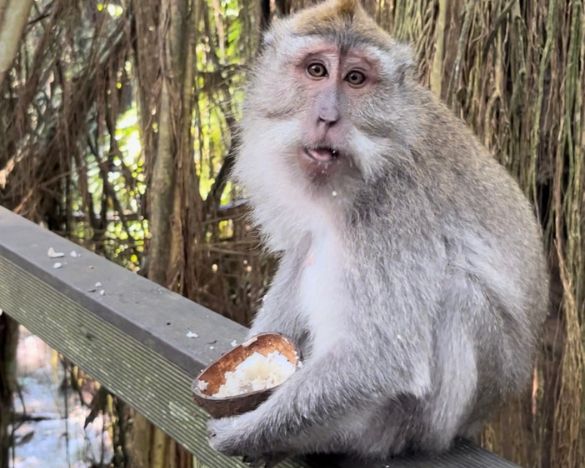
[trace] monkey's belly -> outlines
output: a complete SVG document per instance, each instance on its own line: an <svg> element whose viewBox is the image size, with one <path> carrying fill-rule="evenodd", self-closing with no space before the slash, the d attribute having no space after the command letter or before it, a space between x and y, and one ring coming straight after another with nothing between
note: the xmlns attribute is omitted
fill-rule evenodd
<svg viewBox="0 0 585 468"><path fill-rule="evenodd" d="M343 276L342 272L341 251L338 243L333 235L326 232L314 237L318 239L311 247L308 253L300 284L300 303L308 325L312 343L312 355L316 357L326 352L346 333L346 324L343 314L343 308L347 308L349 303L342 285Z"/></svg>

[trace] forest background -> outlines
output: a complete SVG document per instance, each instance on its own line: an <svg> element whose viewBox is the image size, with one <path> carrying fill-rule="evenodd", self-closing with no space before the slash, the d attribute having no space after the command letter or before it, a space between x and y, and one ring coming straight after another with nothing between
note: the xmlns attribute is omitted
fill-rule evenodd
<svg viewBox="0 0 585 468"><path fill-rule="evenodd" d="M232 165L246 72L257 50L261 35L274 16L284 16L310 3L303 0L121 0L106 2L76 0L0 0L0 204L67 238L235 320L247 323L270 281L275 261L263 254L256 233L227 176ZM526 467L585 467L584 333L585 307L585 125L585 14L581 0L365 0L366 9L395 37L412 43L417 54L419 78L468 123L497 159L514 175L533 205L542 227L552 276L552 302L530 390L495 417L483 434L481 444ZM194 462L187 453L123 404L96 386L95 409L112 415L115 466L189 467ZM14 354L18 327L4 313L0 317L0 466L6 466L11 442L11 403L14 390ZM71 386L80 385L85 378L71 367Z"/></svg>

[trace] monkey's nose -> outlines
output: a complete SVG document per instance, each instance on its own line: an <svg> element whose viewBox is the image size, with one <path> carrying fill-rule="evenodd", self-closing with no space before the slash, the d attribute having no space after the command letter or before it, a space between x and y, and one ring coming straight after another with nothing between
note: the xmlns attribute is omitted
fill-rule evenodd
<svg viewBox="0 0 585 468"><path fill-rule="evenodd" d="M318 120L318 124L327 126L328 127L335 125L338 121L340 116L336 113L328 113L326 114L320 114Z"/></svg>
<svg viewBox="0 0 585 468"><path fill-rule="evenodd" d="M334 105L327 105L323 106L320 106L318 113L318 124L324 124L328 126L331 126L338 122L340 118L340 113L338 108Z"/></svg>

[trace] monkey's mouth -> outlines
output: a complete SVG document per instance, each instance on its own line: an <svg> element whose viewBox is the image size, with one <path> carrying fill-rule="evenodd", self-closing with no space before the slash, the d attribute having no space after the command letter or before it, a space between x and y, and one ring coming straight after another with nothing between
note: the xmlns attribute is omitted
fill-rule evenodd
<svg viewBox="0 0 585 468"><path fill-rule="evenodd" d="M322 183L334 174L337 170L339 165L336 161L343 156L337 148L327 145L321 145L303 146L298 155L299 164L304 173L314 182Z"/></svg>
<svg viewBox="0 0 585 468"><path fill-rule="evenodd" d="M318 163L328 163L338 158L339 156L339 152L337 149L327 146L318 146L314 147L304 147L303 151L305 155L314 161Z"/></svg>

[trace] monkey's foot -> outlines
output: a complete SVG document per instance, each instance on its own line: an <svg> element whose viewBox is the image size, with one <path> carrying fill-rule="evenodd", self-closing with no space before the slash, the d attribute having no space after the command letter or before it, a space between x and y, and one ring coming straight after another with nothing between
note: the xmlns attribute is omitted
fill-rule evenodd
<svg viewBox="0 0 585 468"><path fill-rule="evenodd" d="M258 456L247 456L243 457L243 461L247 464L252 468L272 468L282 461L287 457L285 454L279 453L272 453Z"/></svg>

